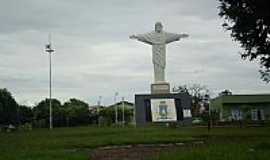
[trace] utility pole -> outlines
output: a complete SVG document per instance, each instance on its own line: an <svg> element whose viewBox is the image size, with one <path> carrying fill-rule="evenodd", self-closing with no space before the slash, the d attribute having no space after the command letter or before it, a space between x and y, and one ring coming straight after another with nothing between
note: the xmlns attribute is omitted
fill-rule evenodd
<svg viewBox="0 0 270 160"><path fill-rule="evenodd" d="M52 109L52 90L51 92L52 84L51 80L52 78L52 73L51 75L52 71L51 58L51 54L56 50L52 49L51 38L49 33L49 42L50 43L46 44L45 49L46 53L47 51L49 55L49 114L50 118L49 116L50 130L54 129L53 128L53 124Z"/></svg>

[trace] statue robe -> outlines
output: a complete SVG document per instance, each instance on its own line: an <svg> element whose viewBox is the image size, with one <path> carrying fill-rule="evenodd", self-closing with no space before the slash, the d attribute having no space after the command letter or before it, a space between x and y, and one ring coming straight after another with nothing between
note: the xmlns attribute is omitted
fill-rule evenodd
<svg viewBox="0 0 270 160"><path fill-rule="evenodd" d="M177 41L181 38L181 34L177 34L165 32L161 32L159 33L154 31L149 33L144 34L140 34L136 35L138 40L148 44L151 45L152 45L152 61L154 65L154 74L155 82L165 82L165 77L166 57L166 44L176 41Z"/></svg>

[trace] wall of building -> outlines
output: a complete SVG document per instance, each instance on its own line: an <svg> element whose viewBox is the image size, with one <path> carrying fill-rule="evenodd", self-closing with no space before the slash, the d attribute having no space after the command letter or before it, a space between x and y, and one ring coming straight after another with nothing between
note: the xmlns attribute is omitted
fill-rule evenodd
<svg viewBox="0 0 270 160"><path fill-rule="evenodd" d="M262 119L266 120L270 120L270 103L256 103L252 104L223 104L222 108L222 113L223 121L226 121L237 120L238 115L240 119L247 120L254 120L254 113L252 116L252 112L257 111L262 112L263 116ZM241 113L237 112L240 111Z"/></svg>

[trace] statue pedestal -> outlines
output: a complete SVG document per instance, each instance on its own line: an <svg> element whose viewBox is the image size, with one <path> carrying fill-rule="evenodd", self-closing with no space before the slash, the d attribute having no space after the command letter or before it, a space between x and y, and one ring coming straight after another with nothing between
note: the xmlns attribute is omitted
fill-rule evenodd
<svg viewBox="0 0 270 160"><path fill-rule="evenodd" d="M159 82L157 83L151 84L151 94L166 94L170 93L170 84L166 82Z"/></svg>
<svg viewBox="0 0 270 160"><path fill-rule="evenodd" d="M169 93L165 94L136 94L135 97L135 118L136 126L144 126L156 124L161 125L165 125L172 122L172 123L176 123L179 125L184 125L191 126L192 122L192 118L191 115L187 115L185 114L186 112L191 113L191 108L192 100L191 96L185 93ZM176 116L176 121L174 120L159 119L159 120L154 117L160 114L157 114L157 112L161 106L156 104L157 101L164 103L164 100L167 105L168 106L167 111L168 114ZM170 103L173 101L174 99L174 103ZM174 108L175 109L170 109L170 108Z"/></svg>

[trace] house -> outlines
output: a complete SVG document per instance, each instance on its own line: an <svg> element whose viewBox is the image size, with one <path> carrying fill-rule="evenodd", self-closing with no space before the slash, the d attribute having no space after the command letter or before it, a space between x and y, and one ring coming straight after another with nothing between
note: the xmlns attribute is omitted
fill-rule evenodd
<svg viewBox="0 0 270 160"><path fill-rule="evenodd" d="M97 110L101 110L105 108L106 108L106 106L100 105L91 105L93 106L89 106L89 112L91 113L95 113L99 111Z"/></svg>
<svg viewBox="0 0 270 160"><path fill-rule="evenodd" d="M117 104L113 104L107 107L113 107L114 109L115 106L119 108L122 108L124 106L125 109L134 109L134 103L133 103L126 101L121 101L119 102L115 103Z"/></svg>
<svg viewBox="0 0 270 160"><path fill-rule="evenodd" d="M107 107L106 109L112 110L113 112L111 116L113 116L114 122L117 123L115 120L116 113L117 113L118 117L118 122L127 123L125 124L132 122L134 122L134 103L133 103L126 101L122 101L118 102ZM117 111L116 109L117 107ZM117 112L115 112L116 110Z"/></svg>
<svg viewBox="0 0 270 160"><path fill-rule="evenodd" d="M217 97L211 100L210 103L210 108L212 112L215 111L219 114L219 120L222 121L244 120L259 121L266 120L270 120L270 94L264 94L242 95L234 95L230 93L231 94L221 94Z"/></svg>

